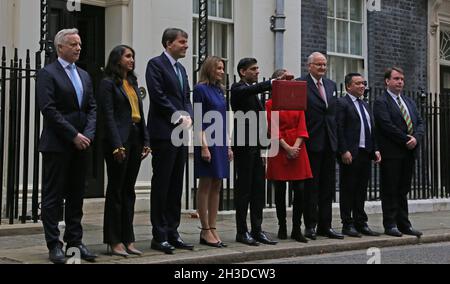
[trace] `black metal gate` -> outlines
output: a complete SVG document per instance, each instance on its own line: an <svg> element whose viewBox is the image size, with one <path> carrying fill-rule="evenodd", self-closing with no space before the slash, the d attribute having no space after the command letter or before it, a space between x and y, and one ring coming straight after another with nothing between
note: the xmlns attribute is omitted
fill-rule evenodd
<svg viewBox="0 0 450 284"><path fill-rule="evenodd" d="M0 207L1 217L5 216L11 225L17 218L23 223L31 219L36 222L39 218L38 213L39 155L37 150L40 128L40 115L34 100L34 93L33 89L36 73L40 68L40 51L36 55L35 68L31 67L30 51L27 50L25 62L18 58L18 49L15 50L13 59L7 65L7 56L5 47L3 47L1 56L0 75L1 98L0 137L0 180ZM30 188L31 190L31 205L29 201ZM29 181L33 181L32 186L29 185ZM5 202L2 201L5 196Z"/></svg>

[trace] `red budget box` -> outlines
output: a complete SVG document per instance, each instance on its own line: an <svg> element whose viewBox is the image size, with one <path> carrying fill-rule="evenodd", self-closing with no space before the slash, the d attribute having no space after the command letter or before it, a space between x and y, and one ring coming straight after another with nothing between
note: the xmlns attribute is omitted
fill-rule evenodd
<svg viewBox="0 0 450 284"><path fill-rule="evenodd" d="M277 80L272 81L272 109L280 111L281 110L307 110L307 85L306 81L293 81Z"/></svg>

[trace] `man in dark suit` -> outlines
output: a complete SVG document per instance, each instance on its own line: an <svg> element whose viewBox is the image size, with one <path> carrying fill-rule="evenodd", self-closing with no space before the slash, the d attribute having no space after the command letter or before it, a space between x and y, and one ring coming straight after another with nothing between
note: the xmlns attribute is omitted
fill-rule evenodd
<svg viewBox="0 0 450 284"><path fill-rule="evenodd" d="M340 204L341 218L343 225L342 234L353 237L361 237L361 234L372 236L380 235L369 228L367 223L368 219L364 209L364 205L367 194L367 187L370 176L371 163L372 158L377 163L381 162L381 157L375 138L375 130L372 113L367 103L363 101L365 89L365 80L359 73L351 73L345 76L345 83L347 95L339 99L337 105L338 145L340 172Z"/></svg>
<svg viewBox="0 0 450 284"><path fill-rule="evenodd" d="M333 195L335 191L335 156L337 150L336 115L336 96L337 90L335 82L324 77L327 70L327 60L325 56L318 52L314 52L308 58L308 62L309 74L297 80L307 81L308 107L305 113L308 132L310 137L306 142L307 149L313 175L313 179L305 181L305 236L314 240L316 239L316 225L317 227L317 234L331 238L342 239L344 236L336 232L331 228L332 218L332 205Z"/></svg>
<svg viewBox="0 0 450 284"><path fill-rule="evenodd" d="M190 100L190 90L186 70L177 60L185 57L188 46L188 34L182 30L174 28L164 30L162 41L165 50L161 55L151 59L147 65L146 78L149 93L150 103L148 118L148 126L151 142L152 153L153 157L152 162L153 171L151 197L151 218L153 239L151 244L152 248L170 254L177 248L192 250L194 246L183 241L178 232L180 220L184 170L188 151L187 145L176 146L171 139L173 130L179 125L186 129L192 125L191 117L193 117L192 106Z"/></svg>
<svg viewBox="0 0 450 284"><path fill-rule="evenodd" d="M265 169L261 153L261 147L259 139L259 132L266 133L265 125L259 125L258 115L264 111L264 107L257 95L261 93L272 89L271 80L258 83L259 69L256 58L242 58L238 64L237 69L241 79L239 82L233 84L231 88L231 105L232 109L235 113L235 124L233 149L237 174L235 197L236 217L237 232L236 241L249 245L256 246L260 243L274 245L278 243L272 240L266 233L262 231L263 210L265 201ZM247 115L256 114L252 117L256 118L256 125L253 125L246 119L242 121L236 118L242 114ZM251 234L249 234L246 220L249 204L250 206ZM236 128L244 128L244 131L240 131ZM285 75L279 79L284 79ZM244 136L239 136L241 132Z"/></svg>
<svg viewBox="0 0 450 284"><path fill-rule="evenodd" d="M66 226L63 240L67 243L66 250L73 247L79 250L81 258L88 261L92 261L97 257L90 252L82 242L82 230L81 221L83 214L83 197L86 184L87 154L86 150L91 146L94 139L96 127L96 105L93 95L92 83L88 73L76 66L75 62L79 59L81 47L81 40L76 29L59 31L55 38L55 45L58 55L57 61L45 67L37 75L37 101L44 119L42 134L40 140L39 149L43 157L42 218L49 255L49 259L54 263L60 264L65 262L65 256L62 250L63 245L59 239L60 232L58 228L59 212L65 198L65 222Z"/></svg>
<svg viewBox="0 0 450 284"><path fill-rule="evenodd" d="M383 223L385 230L385 234L400 237L404 234L420 237L422 233L412 228L411 223L408 218L408 205L407 196L410 191L415 159L418 154L419 142L422 138L424 134L424 128L422 119L413 100L403 95L402 93L404 86L404 74L403 70L397 67L387 69L385 76L386 92L375 101L374 108L374 115L378 133L377 137L383 161L381 164L381 196L383 215Z"/></svg>

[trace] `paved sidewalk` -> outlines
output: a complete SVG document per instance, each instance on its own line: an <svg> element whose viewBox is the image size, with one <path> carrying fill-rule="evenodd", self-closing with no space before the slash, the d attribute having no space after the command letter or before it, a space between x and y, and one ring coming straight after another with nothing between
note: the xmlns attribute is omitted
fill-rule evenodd
<svg viewBox="0 0 450 284"><path fill-rule="evenodd" d="M333 240L321 237L306 244L296 242L290 239L281 241L276 246L262 245L255 247L251 247L235 242L235 223L233 214L226 214L219 216L218 229L223 241L230 245L226 248L213 248L198 244L199 238L199 220L191 218L189 214L183 214L179 231L184 240L196 245L194 251L178 250L172 255L166 255L160 252L150 249L151 231L148 213L138 213L135 217L135 231L138 248L144 251L144 255L139 257L133 256L126 258L106 255L106 245L102 244L103 215L98 214L85 216L83 220L84 226L84 243L99 256L96 263L110 263L133 264L137 263L154 264L220 264L309 255L370 248L450 241L450 211L439 211L438 212L416 213L410 216L414 227L424 232L422 238L407 236L399 238L389 236L354 238L347 237L343 240ZM21 225L0 225L0 263L27 263L32 264L49 263L41 224L27 224L23 230ZM278 229L277 222L273 210L266 210L263 229L275 238ZM382 232L381 214L371 214L369 218L369 223L372 229ZM334 228L340 231L341 227L339 219L336 215L333 221ZM291 226L288 222L288 232Z"/></svg>

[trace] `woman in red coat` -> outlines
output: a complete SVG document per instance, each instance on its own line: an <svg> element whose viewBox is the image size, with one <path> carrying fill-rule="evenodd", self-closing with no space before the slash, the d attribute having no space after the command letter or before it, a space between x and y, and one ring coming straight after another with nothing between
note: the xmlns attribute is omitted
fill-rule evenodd
<svg viewBox="0 0 450 284"><path fill-rule="evenodd" d="M306 126L304 111L277 111L278 115L278 122L272 111L272 101L270 98L266 103L267 116L269 131L272 140L278 139L279 143L279 152L274 156L268 158L267 171L267 179L272 181L275 189L275 200L277 216L279 224L278 239L287 239L286 214L286 183L290 182L293 193L293 210L292 221L293 225L292 229L291 238L301 242L307 242L301 231L301 220L303 212L303 180L312 178L312 174L304 140L309 138ZM274 72L273 78L279 78L286 70L281 69Z"/></svg>

